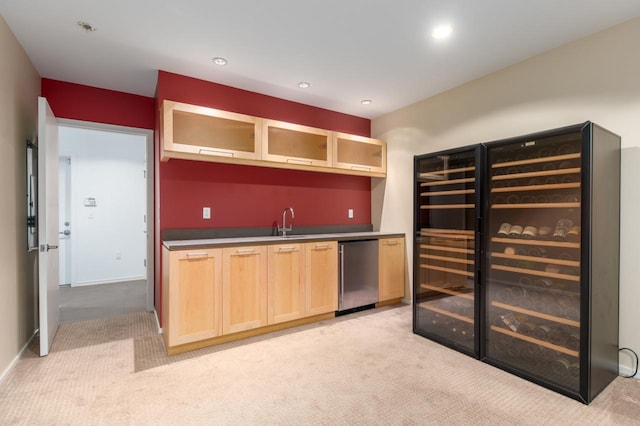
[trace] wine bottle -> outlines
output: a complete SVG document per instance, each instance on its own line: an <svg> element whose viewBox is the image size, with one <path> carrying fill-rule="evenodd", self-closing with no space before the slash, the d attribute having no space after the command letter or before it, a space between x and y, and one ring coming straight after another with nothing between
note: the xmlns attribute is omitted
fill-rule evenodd
<svg viewBox="0 0 640 426"><path fill-rule="evenodd" d="M569 376L569 370L571 366L571 362L563 357L559 357L551 364L551 369L556 379L564 379Z"/></svg>
<svg viewBox="0 0 640 426"><path fill-rule="evenodd" d="M534 328L532 336L537 339L539 340L546 341L548 340L548 335L551 329L549 326L545 325L538 325Z"/></svg>
<svg viewBox="0 0 640 426"><path fill-rule="evenodd" d="M497 233L498 236L504 237L508 237L511 227L512 227L510 223L506 223L506 222L501 224L499 229Z"/></svg>
<svg viewBox="0 0 640 426"><path fill-rule="evenodd" d="M580 337L578 332L574 331L567 336L566 341L566 347L571 350L576 351L578 351L580 346Z"/></svg>
<svg viewBox="0 0 640 426"><path fill-rule="evenodd" d="M524 286L531 286L532 284L532 280L530 277L526 276L521 276L519 279L518 283Z"/></svg>
<svg viewBox="0 0 640 426"><path fill-rule="evenodd" d="M525 226L522 232L522 238L527 239L533 239L537 237L538 233L538 228L534 226L530 225L526 225L528 226Z"/></svg>
<svg viewBox="0 0 640 426"><path fill-rule="evenodd" d="M538 203L546 203L548 202L548 198L547 195L543 194L539 194L535 196L535 202Z"/></svg>
<svg viewBox="0 0 640 426"><path fill-rule="evenodd" d="M552 234L553 229L551 227L547 226L540 226L538 229L538 238L541 239L545 240L550 238Z"/></svg>
<svg viewBox="0 0 640 426"><path fill-rule="evenodd" d="M558 182L557 178L556 178L552 176L549 176L544 179L544 184L550 185L555 184L559 183Z"/></svg>
<svg viewBox="0 0 640 426"><path fill-rule="evenodd" d="M522 233L523 229L524 228L520 225L512 225L510 228L509 233L509 237L520 237Z"/></svg>
<svg viewBox="0 0 640 426"><path fill-rule="evenodd" d="M548 257L548 254L546 249L542 247L532 247L527 250L527 255L531 257L535 257L542 258Z"/></svg>
<svg viewBox="0 0 640 426"><path fill-rule="evenodd" d="M580 239L580 226L575 225L571 227L567 233L566 237L567 241L574 242L578 242Z"/></svg>
<svg viewBox="0 0 640 426"><path fill-rule="evenodd" d="M563 241L566 240L568 231L570 230L574 223L569 219L560 219L557 223L553 233L551 237L555 240Z"/></svg>
<svg viewBox="0 0 640 426"><path fill-rule="evenodd" d="M571 144L564 144L560 146L557 151L557 155L564 155L572 153L576 150L575 149Z"/></svg>

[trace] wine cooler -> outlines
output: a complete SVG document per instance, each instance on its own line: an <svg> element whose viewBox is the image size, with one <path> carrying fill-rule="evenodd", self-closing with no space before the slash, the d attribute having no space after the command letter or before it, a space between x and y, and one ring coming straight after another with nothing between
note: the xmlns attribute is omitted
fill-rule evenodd
<svg viewBox="0 0 640 426"><path fill-rule="evenodd" d="M618 316L620 137L590 122L581 124L520 137L471 146L467 148L415 157L416 200L415 219L414 331L507 371L588 404L618 375Z"/></svg>

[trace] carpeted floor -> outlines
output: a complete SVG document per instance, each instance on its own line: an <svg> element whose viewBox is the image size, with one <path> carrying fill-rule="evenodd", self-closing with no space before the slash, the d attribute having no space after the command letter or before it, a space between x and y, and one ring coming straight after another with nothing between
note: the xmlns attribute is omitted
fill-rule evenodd
<svg viewBox="0 0 640 426"><path fill-rule="evenodd" d="M411 330L411 307L402 306L366 311L290 330L196 351L169 358L165 355L160 336L156 334L153 313L134 313L113 318L62 324L49 356L39 359L33 347L0 385L0 425L200 424L215 425L238 424L299 424L354 425L393 424L412 425L623 425L640 424L640 380L617 378L589 407L413 334Z"/></svg>

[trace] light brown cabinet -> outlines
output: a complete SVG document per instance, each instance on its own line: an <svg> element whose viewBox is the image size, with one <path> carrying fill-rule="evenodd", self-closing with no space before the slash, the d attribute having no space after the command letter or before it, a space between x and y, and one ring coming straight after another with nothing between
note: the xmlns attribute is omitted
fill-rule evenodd
<svg viewBox="0 0 640 426"><path fill-rule="evenodd" d="M267 287L266 282L267 252L265 246L247 246L243 247L227 248L222 249L223 262L222 285L222 334L228 334L260 327L267 326Z"/></svg>
<svg viewBox="0 0 640 426"><path fill-rule="evenodd" d="M161 115L161 160L166 161L173 158L315 171L381 177L386 177L386 142L365 137L247 115L168 100L163 100Z"/></svg>
<svg viewBox="0 0 640 426"><path fill-rule="evenodd" d="M333 135L333 159L332 166L338 168L356 172L366 172L372 175L383 176L386 174L386 145L383 141L359 136L336 132Z"/></svg>
<svg viewBox="0 0 640 426"><path fill-rule="evenodd" d="M222 249L205 249L174 251L163 250L164 272L163 283L163 336L167 347L179 345L219 336L222 332L221 323L221 292Z"/></svg>
<svg viewBox="0 0 640 426"><path fill-rule="evenodd" d="M166 100L163 102L162 119L162 134L161 155L162 159L175 158L204 160L208 157L223 162L233 162L238 159L251 160L259 160L261 153L261 118L225 111Z"/></svg>
<svg viewBox="0 0 640 426"><path fill-rule="evenodd" d="M276 324L301 318L305 316L304 262L304 255L301 244L267 245L268 255L267 278L268 286L268 325Z"/></svg>
<svg viewBox="0 0 640 426"><path fill-rule="evenodd" d="M262 127L262 138L265 142L263 146L262 157L265 160L295 165L320 166L327 167L331 165L331 157L332 146L330 142L330 131L280 121L270 120L264 120Z"/></svg>
<svg viewBox="0 0 640 426"><path fill-rule="evenodd" d="M404 238L384 238L379 240L379 302L397 299L404 297L405 283L405 243Z"/></svg>
<svg viewBox="0 0 640 426"><path fill-rule="evenodd" d="M325 242L319 242L305 243L305 267L306 315L311 316L336 311L338 308L338 268L337 241L329 241Z"/></svg>

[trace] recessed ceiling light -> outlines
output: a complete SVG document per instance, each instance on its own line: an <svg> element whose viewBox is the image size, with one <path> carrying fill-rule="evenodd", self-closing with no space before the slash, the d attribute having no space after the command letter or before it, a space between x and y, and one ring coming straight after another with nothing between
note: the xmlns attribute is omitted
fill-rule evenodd
<svg viewBox="0 0 640 426"><path fill-rule="evenodd" d="M443 25L437 27L433 30L431 34L434 39L444 39L448 37L452 34L453 28L449 25Z"/></svg>
<svg viewBox="0 0 640 426"><path fill-rule="evenodd" d="M82 21L78 21L77 24L79 26L87 32L93 32L97 29L90 24L86 22Z"/></svg>
<svg viewBox="0 0 640 426"><path fill-rule="evenodd" d="M215 63L214 64L218 65L223 66L227 64L227 60L225 58L219 57L215 57L211 60Z"/></svg>
<svg viewBox="0 0 640 426"><path fill-rule="evenodd" d="M303 88L308 88L310 87L310 83L303 81L298 83L298 87Z"/></svg>
<svg viewBox="0 0 640 426"><path fill-rule="evenodd" d="M366 99L361 101L361 104L365 105L369 105L372 104L372 100Z"/></svg>

